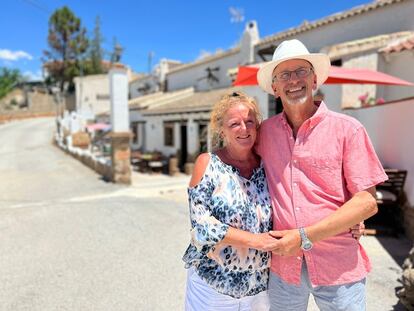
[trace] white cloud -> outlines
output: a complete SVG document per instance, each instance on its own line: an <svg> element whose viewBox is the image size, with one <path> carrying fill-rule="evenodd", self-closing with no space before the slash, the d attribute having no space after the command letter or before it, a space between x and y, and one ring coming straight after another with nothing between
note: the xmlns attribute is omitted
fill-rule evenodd
<svg viewBox="0 0 414 311"><path fill-rule="evenodd" d="M41 70L39 70L35 72L29 71L25 71L22 75L30 81L36 81L43 80L43 78Z"/></svg>
<svg viewBox="0 0 414 311"><path fill-rule="evenodd" d="M34 58L30 54L24 51L13 51L6 49L0 49L0 59L8 61L16 61L20 59L26 59L31 60Z"/></svg>

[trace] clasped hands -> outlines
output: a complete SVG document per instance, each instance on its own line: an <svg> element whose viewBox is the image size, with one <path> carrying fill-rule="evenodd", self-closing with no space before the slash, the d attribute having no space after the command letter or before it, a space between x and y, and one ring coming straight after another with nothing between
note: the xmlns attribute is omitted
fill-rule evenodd
<svg viewBox="0 0 414 311"><path fill-rule="evenodd" d="M296 256L300 255L301 251L301 238L298 229L289 229L291 230L272 231L255 235L255 248L264 251L270 251L277 255L284 256ZM356 225L349 229L352 234L353 238L358 239L364 234L365 227L363 222Z"/></svg>
<svg viewBox="0 0 414 311"><path fill-rule="evenodd" d="M255 248L264 251L270 251L278 255L285 256L294 256L300 253L301 238L298 229L292 229L290 230L276 231L272 231L264 233L259 234L255 234L255 243L254 241Z"/></svg>

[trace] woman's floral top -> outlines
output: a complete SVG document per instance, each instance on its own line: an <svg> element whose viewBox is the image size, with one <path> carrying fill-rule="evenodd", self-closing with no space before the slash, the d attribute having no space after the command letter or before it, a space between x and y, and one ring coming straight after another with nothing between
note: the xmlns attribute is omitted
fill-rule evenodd
<svg viewBox="0 0 414 311"><path fill-rule="evenodd" d="M229 246L221 242L227 233L229 226L254 233L268 232L272 227L270 199L263 166L256 168L249 180L241 176L238 169L221 161L217 155L210 153L210 160L205 172L199 184L188 189L191 225L191 242L183 257L186 269L194 265L197 274L213 288L219 292L237 298L254 295L267 289L268 273L270 262L270 253L248 248Z"/></svg>

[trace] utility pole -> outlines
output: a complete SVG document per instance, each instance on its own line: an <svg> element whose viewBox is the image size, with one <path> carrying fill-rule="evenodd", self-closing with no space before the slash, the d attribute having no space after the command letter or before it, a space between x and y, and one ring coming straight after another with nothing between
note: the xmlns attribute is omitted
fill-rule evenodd
<svg viewBox="0 0 414 311"><path fill-rule="evenodd" d="M148 74L152 73L151 72L152 62L152 60L155 54L153 51L150 51L148 54Z"/></svg>

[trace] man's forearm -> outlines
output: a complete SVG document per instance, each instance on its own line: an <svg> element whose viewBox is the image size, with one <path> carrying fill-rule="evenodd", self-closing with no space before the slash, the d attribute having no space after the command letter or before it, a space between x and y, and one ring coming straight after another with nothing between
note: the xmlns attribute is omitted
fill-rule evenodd
<svg viewBox="0 0 414 311"><path fill-rule="evenodd" d="M366 190L357 193L339 209L327 217L315 224L305 228L305 230L310 240L314 243L327 238L349 230L354 225L374 215L378 211L375 196L375 186Z"/></svg>

